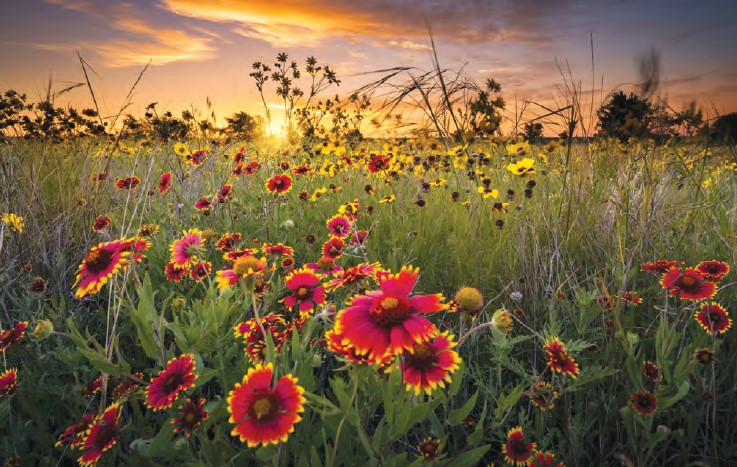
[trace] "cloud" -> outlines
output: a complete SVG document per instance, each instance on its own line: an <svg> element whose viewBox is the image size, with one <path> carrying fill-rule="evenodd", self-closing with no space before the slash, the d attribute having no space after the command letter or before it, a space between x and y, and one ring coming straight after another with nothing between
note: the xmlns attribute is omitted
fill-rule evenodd
<svg viewBox="0 0 737 467"><path fill-rule="evenodd" d="M447 42L466 44L492 41L547 42L553 39L558 20L566 19L569 13L578 11L578 7L587 3L582 0L549 0L545 2L534 0L458 0L451 2L440 0L413 1L409 0L377 0L370 2L347 2L340 0L223 0L216 2L204 2L200 0L162 0L165 8L179 15L212 21L238 24L238 34L261 39L277 46L303 44L312 46L330 37L341 37L358 42L364 42L366 38L379 39L379 43L392 47L425 49L419 39L426 39L428 35L427 24L431 25L434 37Z"/></svg>
<svg viewBox="0 0 737 467"><path fill-rule="evenodd" d="M92 16L109 24L118 34L112 39L97 42L83 41L72 43L36 43L31 46L42 50L65 51L73 49L89 49L99 54L107 67L119 67L139 65L151 62L157 65L178 61L195 60L204 60L214 55L215 49L213 43L217 36L200 28L191 28L187 30L155 26L141 18L130 3L118 3L110 5L101 5L88 0L47 0L47 3Z"/></svg>

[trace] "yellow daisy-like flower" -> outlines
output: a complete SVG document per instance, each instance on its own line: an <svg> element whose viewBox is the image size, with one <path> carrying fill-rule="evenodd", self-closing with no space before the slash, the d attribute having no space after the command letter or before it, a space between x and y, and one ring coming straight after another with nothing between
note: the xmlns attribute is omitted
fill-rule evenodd
<svg viewBox="0 0 737 467"><path fill-rule="evenodd" d="M13 213L5 213L2 217L2 221L13 231L19 233L23 233L24 223L24 218Z"/></svg>
<svg viewBox="0 0 737 467"><path fill-rule="evenodd" d="M510 164L507 167L508 170L514 174L520 176L530 175L535 174L535 161L530 158L525 158L520 161L516 163Z"/></svg>
<svg viewBox="0 0 737 467"><path fill-rule="evenodd" d="M392 194L393 195L388 195L383 197L379 202L380 204L393 203L395 200L396 202L396 197Z"/></svg>
<svg viewBox="0 0 737 467"><path fill-rule="evenodd" d="M497 189L493 189L487 188L483 186L479 186L477 189L478 192L482 194L484 199L488 198L490 197L495 199L498 198L499 193Z"/></svg>
<svg viewBox="0 0 737 467"><path fill-rule="evenodd" d="M185 144L181 142L176 142L173 147L175 154L176 154L181 157L185 157L186 155L190 154L190 151L186 144Z"/></svg>
<svg viewBox="0 0 737 467"><path fill-rule="evenodd" d="M522 142L506 144L507 154L524 155L530 150L530 144L526 141L522 141Z"/></svg>

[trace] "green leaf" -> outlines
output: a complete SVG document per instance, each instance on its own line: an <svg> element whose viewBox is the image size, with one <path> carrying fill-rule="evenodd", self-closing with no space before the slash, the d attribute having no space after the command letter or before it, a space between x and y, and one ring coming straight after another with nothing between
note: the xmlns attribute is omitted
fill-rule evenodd
<svg viewBox="0 0 737 467"><path fill-rule="evenodd" d="M147 274L143 280L143 286L138 288L139 302L137 307L129 306L130 317L135 327L142 347L147 357L162 365L166 362L161 362L162 356L160 348L154 335L155 324L158 319L158 315L154 303L155 294L153 291L149 275Z"/></svg>
<svg viewBox="0 0 737 467"><path fill-rule="evenodd" d="M465 404L460 408L450 411L448 417L448 421L450 425L457 425L462 424L464 420L471 412L474 408L478 397L478 389Z"/></svg>
<svg viewBox="0 0 737 467"><path fill-rule="evenodd" d="M456 396L461 387L461 385L465 371L465 366L464 362L461 362L457 371L453 375L452 381L449 389L449 393L451 397Z"/></svg>
<svg viewBox="0 0 737 467"><path fill-rule="evenodd" d="M517 386L507 395L502 394L497 401L497 407L494 411L494 416L499 419L503 417L505 412L511 409L520 399L524 392L525 388L521 386Z"/></svg>
<svg viewBox="0 0 737 467"><path fill-rule="evenodd" d="M484 402L484 407L474 430L466 439L468 444L473 447L479 444L483 438L484 432L484 422L486 417L487 409L487 401Z"/></svg>
<svg viewBox="0 0 737 467"><path fill-rule="evenodd" d="M118 377L127 372L123 368L108 361L106 357L104 347L100 344L87 332L84 338L74 324L73 319L69 318L67 321L67 327L70 337L79 351L90 363L94 367L100 371ZM89 344L92 344L92 349Z"/></svg>
<svg viewBox="0 0 737 467"><path fill-rule="evenodd" d="M146 452L146 456L155 457L171 458L177 452L173 448L173 444L172 440L174 439L173 425L170 423L164 423L159 432L153 439L151 439Z"/></svg>
<svg viewBox="0 0 737 467"><path fill-rule="evenodd" d="M491 445L484 445L477 448L472 449L461 454L451 461L451 465L467 466L470 465L477 465L486 452L490 449Z"/></svg>
<svg viewBox="0 0 737 467"><path fill-rule="evenodd" d="M690 383L686 380L682 382L677 391L676 394L670 397L662 398L662 401L658 409L662 411L673 405L679 401L687 395L690 389Z"/></svg>

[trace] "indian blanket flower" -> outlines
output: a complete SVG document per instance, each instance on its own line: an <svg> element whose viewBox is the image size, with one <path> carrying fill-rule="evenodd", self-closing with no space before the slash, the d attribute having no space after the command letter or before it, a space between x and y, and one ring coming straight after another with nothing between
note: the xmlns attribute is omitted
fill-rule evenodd
<svg viewBox="0 0 737 467"><path fill-rule="evenodd" d="M259 319L260 323L255 317L236 325L234 329L236 337L240 337L244 340L246 354L253 363L263 363L265 358L266 346L266 341L264 337L264 331L270 335L274 344L275 349L278 353L282 348L285 341L291 334L291 323L287 323L281 314L269 314Z"/></svg>
<svg viewBox="0 0 737 467"><path fill-rule="evenodd" d="M524 158L516 163L509 164L506 169L514 174L520 176L532 175L535 174L535 161L530 158Z"/></svg>
<svg viewBox="0 0 737 467"><path fill-rule="evenodd" d="M728 316L728 312L719 304L715 302L703 303L695 316L696 320L705 331L712 334L717 333L723 334L732 326L732 320Z"/></svg>
<svg viewBox="0 0 737 467"><path fill-rule="evenodd" d="M359 230L355 232L352 237L350 241L352 245L359 246L365 245L367 239L369 235L369 231L365 230Z"/></svg>
<svg viewBox="0 0 737 467"><path fill-rule="evenodd" d="M177 358L171 359L168 363L166 369L161 371L157 376L153 378L150 384L146 389L146 395L145 404L150 408L154 410L158 410L171 407L174 402L182 391L194 386L196 380L194 355L190 354L186 354Z"/></svg>
<svg viewBox="0 0 737 467"><path fill-rule="evenodd" d="M209 210L212 206L213 203L210 201L208 197L205 196L201 198L194 204L194 209L201 211L205 211Z"/></svg>
<svg viewBox="0 0 737 467"><path fill-rule="evenodd" d="M554 387L549 383L541 379L532 385L529 390L530 398L535 406L542 411L546 411L553 408L555 405L554 401L558 396L558 394Z"/></svg>
<svg viewBox="0 0 737 467"><path fill-rule="evenodd" d="M655 262L647 262L641 263L641 271L648 271L657 274L664 274L672 268L681 266L685 263L679 261L659 260Z"/></svg>
<svg viewBox="0 0 737 467"><path fill-rule="evenodd" d="M535 451L536 443L527 441L522 429L520 425L509 430L507 434L507 442L502 445L505 459L509 464L516 466L525 466L529 465Z"/></svg>
<svg viewBox="0 0 737 467"><path fill-rule="evenodd" d="M207 261L199 261L192 264L189 274L190 274L190 278L198 282L203 280L210 274L212 267L211 263Z"/></svg>
<svg viewBox="0 0 737 467"><path fill-rule="evenodd" d="M2 222L9 227L10 230L17 233L22 233L24 226L24 218L13 213L4 213L2 217Z"/></svg>
<svg viewBox="0 0 737 467"><path fill-rule="evenodd" d="M292 247L287 246L280 243L274 245L266 243L263 247L264 253L267 255L277 257L289 256L289 257L293 256L294 251Z"/></svg>
<svg viewBox="0 0 737 467"><path fill-rule="evenodd" d="M106 227L110 225L111 221L110 217L106 215L99 215L95 220L93 224L92 229L94 231L99 232L106 228Z"/></svg>
<svg viewBox="0 0 737 467"><path fill-rule="evenodd" d="M189 269L189 265L178 265L170 261L165 268L165 272L167 280L175 282L180 282L186 275Z"/></svg>
<svg viewBox="0 0 737 467"><path fill-rule="evenodd" d="M119 399L128 395L141 385L139 384L143 377L143 373L134 373L134 374L123 379L116 387L112 393L113 398Z"/></svg>
<svg viewBox="0 0 737 467"><path fill-rule="evenodd" d="M648 391L638 391L630 396L633 408L642 416L647 416L653 414L657 408L657 400L654 394Z"/></svg>
<svg viewBox="0 0 737 467"><path fill-rule="evenodd" d="M579 366L568 354L563 344L556 336L547 340L544 347L547 354L548 362L548 366L556 372L576 378L579 372Z"/></svg>
<svg viewBox="0 0 737 467"><path fill-rule="evenodd" d="M158 186L159 191L160 195L164 195L169 191L171 184L172 180L172 176L171 172L166 172L161 175Z"/></svg>
<svg viewBox="0 0 737 467"><path fill-rule="evenodd" d="M160 227L156 224L148 224L141 226L141 227L138 232L138 235L144 237L151 237L159 232Z"/></svg>
<svg viewBox="0 0 737 467"><path fill-rule="evenodd" d="M116 188L123 190L131 190L136 188L140 184L141 180L135 176L124 178L116 180Z"/></svg>
<svg viewBox="0 0 737 467"><path fill-rule="evenodd" d="M302 268L291 273L285 280L285 286L292 291L292 294L280 300L289 307L298 306L300 313L308 312L312 311L315 305L319 306L325 302L325 288L318 285L320 281L320 277L309 268Z"/></svg>
<svg viewBox="0 0 737 467"><path fill-rule="evenodd" d="M37 277L30 281L28 285L28 290L34 293L38 294L43 293L46 289L46 281L41 277Z"/></svg>
<svg viewBox="0 0 737 467"><path fill-rule="evenodd" d="M375 174L380 172L388 168L390 161L390 157L379 154L380 155L373 155L371 159L368 164L368 168L369 172Z"/></svg>
<svg viewBox="0 0 737 467"><path fill-rule="evenodd" d="M661 380L662 376L660 371L654 362L647 360L643 362L642 372L645 377L653 381L653 382L657 382Z"/></svg>
<svg viewBox="0 0 737 467"><path fill-rule="evenodd" d="M331 258L336 259L342 255L345 244L342 239L335 237L331 237L328 241L324 243L322 249L323 255Z"/></svg>
<svg viewBox="0 0 737 467"><path fill-rule="evenodd" d="M422 456L425 461L431 461L437 458L441 455L441 443L439 439L433 439L432 437L428 437L423 440L417 447L417 449Z"/></svg>
<svg viewBox="0 0 737 467"><path fill-rule="evenodd" d="M179 266L188 266L195 261L202 250L204 242L202 233L199 229L193 228L183 232L182 237L174 241L170 246L171 256L171 262Z"/></svg>
<svg viewBox="0 0 737 467"><path fill-rule="evenodd" d="M0 331L0 352L4 352L4 351L24 337L28 322L24 321L22 322L18 322L13 328L5 330Z"/></svg>
<svg viewBox="0 0 737 467"><path fill-rule="evenodd" d="M100 392L102 385L102 375L87 384L82 388L82 394L87 397L90 397Z"/></svg>
<svg viewBox="0 0 737 467"><path fill-rule="evenodd" d="M277 195L281 195L286 193L291 190L292 186L292 180L289 175L283 174L285 175L276 175L270 179L266 183L266 189L271 193L276 193Z"/></svg>
<svg viewBox="0 0 737 467"><path fill-rule="evenodd" d="M695 351L693 357L697 362L703 366L708 366L714 363L715 357L715 353L711 349L705 348L700 348Z"/></svg>
<svg viewBox="0 0 737 467"><path fill-rule="evenodd" d="M266 272L270 272L272 270L267 268L268 264L266 258L259 259L251 255L246 255L235 260L231 269L226 269L218 271L216 280L220 289L231 287L243 279L247 279L254 276L259 276Z"/></svg>
<svg viewBox="0 0 737 467"><path fill-rule="evenodd" d="M255 255L258 251L258 249L252 248L247 248L243 249L238 249L226 252L223 255L223 259L230 262L230 264L240 258L246 256L251 256Z"/></svg>
<svg viewBox="0 0 737 467"><path fill-rule="evenodd" d="M294 425L302 419L300 415L304 410L304 389L297 384L297 379L290 374L282 377L273 385L273 365L270 363L265 366L260 364L248 370L241 383L237 383L234 389L229 392L228 402L229 422L235 424L231 434L238 437L250 447L261 445L276 444L287 441L289 433L294 432Z"/></svg>
<svg viewBox="0 0 737 467"><path fill-rule="evenodd" d="M171 422L174 426L173 430L177 433L182 432L186 438L190 437L194 429L196 429L203 421L207 419L209 415L208 411L204 407L206 400L202 397L198 402L194 402L189 398L187 398L185 403L177 408L180 413L180 417L172 418Z"/></svg>
<svg viewBox="0 0 737 467"><path fill-rule="evenodd" d="M336 274L337 278L326 283L326 288L329 290L334 290L341 287L347 287L363 283L366 279L374 277L374 275L381 267L381 263L375 262L377 263L362 263L356 266L348 268Z"/></svg>
<svg viewBox="0 0 737 467"><path fill-rule="evenodd" d="M323 255L316 263L307 263L305 266L309 268L315 272L319 274L326 275L335 275L341 273L344 269L340 266L336 265L335 258Z"/></svg>
<svg viewBox="0 0 737 467"><path fill-rule="evenodd" d="M105 451L107 451L117 443L117 436L119 432L118 424L120 417L120 408L117 403L113 403L100 415L95 418L90 427L83 443L79 448L85 452L78 460L81 466L87 467L96 465Z"/></svg>
<svg viewBox="0 0 737 467"><path fill-rule="evenodd" d="M11 368L0 374L0 399L1 399L11 394L16 390L17 386L17 369Z"/></svg>
<svg viewBox="0 0 737 467"><path fill-rule="evenodd" d="M335 332L343 334L344 344L353 346L359 355L368 354L369 358L379 363L386 353L396 354L413 349L415 345L427 341L437 334L437 328L423 315L444 310L447 306L442 304L443 296L439 294L409 296L419 276L419 269L404 266L399 273L387 276L379 282L381 289L352 297L348 307L338 312L335 323Z"/></svg>
<svg viewBox="0 0 737 467"><path fill-rule="evenodd" d="M130 251L133 262L138 263L142 261L144 256L143 252L151 247L152 243L148 240L144 238L138 237L132 237L123 240L121 244L121 248L125 251Z"/></svg>
<svg viewBox="0 0 737 467"><path fill-rule="evenodd" d="M620 294L620 298L626 302L630 303L634 305L638 305L642 303L643 301L642 297L637 297L635 293L636 292L628 291L622 291Z"/></svg>
<svg viewBox="0 0 737 467"><path fill-rule="evenodd" d="M221 236L216 245L217 249L223 252L229 252L235 250L239 241L241 240L241 234L236 232L237 233L226 233Z"/></svg>
<svg viewBox="0 0 737 467"><path fill-rule="evenodd" d="M417 397L423 389L429 396L436 387L445 387L445 382L451 382L451 376L459 367L461 360L454 348L453 336L448 333L444 332L431 339L421 343L417 343L411 348L403 352L401 365L403 380L408 391L413 390Z"/></svg>
<svg viewBox="0 0 737 467"><path fill-rule="evenodd" d="M216 197L219 203L223 203L232 199L233 196L232 191L232 184L225 184L220 188L216 194Z"/></svg>
<svg viewBox="0 0 737 467"><path fill-rule="evenodd" d="M713 260L703 261L696 266L697 270L702 273L706 276L707 280L712 280L717 281L721 280L724 276L728 274L730 270L730 268L728 264L724 262Z"/></svg>
<svg viewBox="0 0 737 467"><path fill-rule="evenodd" d="M75 294L76 298L81 298L98 293L111 277L130 264L130 259L131 253L129 250L131 245L127 239L123 239L99 244L88 252L79 267L74 286L80 285Z"/></svg>
<svg viewBox="0 0 737 467"><path fill-rule="evenodd" d="M347 237L351 230L351 222L345 217L340 215L336 215L326 221L326 227L328 228L330 236L340 238Z"/></svg>
<svg viewBox="0 0 737 467"><path fill-rule="evenodd" d="M556 462L555 454L550 452L535 451L533 456L528 465L531 467L564 467L563 462Z"/></svg>
<svg viewBox="0 0 737 467"><path fill-rule="evenodd" d="M683 271L675 267L668 270L663 276L661 280L662 287L670 290L670 295L674 297L678 296L682 299L696 301L713 297L716 293L716 284L705 279L706 275L694 268L685 268Z"/></svg>
<svg viewBox="0 0 737 467"><path fill-rule="evenodd" d="M325 337L328 349L350 361L350 362L362 365L369 365L375 363L374 360L369 359L365 354L361 355L357 354L354 348L349 345L343 345L343 335L335 332L333 329L325 333ZM387 354L378 362L378 367L387 367L394 362L394 356Z"/></svg>
<svg viewBox="0 0 737 467"><path fill-rule="evenodd" d="M80 446L84 441L88 430L91 426L94 420L94 414L85 414L80 420L66 429L60 436L55 446L58 447L66 445L76 448Z"/></svg>
<svg viewBox="0 0 737 467"><path fill-rule="evenodd" d="M396 202L396 196L392 194L391 195L387 195L380 199L379 203L382 204L389 204L394 202L395 200Z"/></svg>

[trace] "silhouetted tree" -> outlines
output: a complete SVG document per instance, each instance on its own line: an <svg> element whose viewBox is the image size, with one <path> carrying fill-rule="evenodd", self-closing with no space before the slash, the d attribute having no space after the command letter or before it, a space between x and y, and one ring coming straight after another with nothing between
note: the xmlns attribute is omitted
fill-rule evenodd
<svg viewBox="0 0 737 467"><path fill-rule="evenodd" d="M226 132L236 137L247 140L251 140L259 138L263 136L265 124L262 117L259 116L255 117L243 112L239 112L230 117L226 117L227 127Z"/></svg>
<svg viewBox="0 0 737 467"><path fill-rule="evenodd" d="M477 99L470 101L470 110L472 125L472 129L478 136L495 134L499 129L502 117L500 113L505 107L505 100L499 95L501 92L501 85L492 79L488 79L486 85L486 90L479 91ZM492 97L495 93L497 97Z"/></svg>
<svg viewBox="0 0 737 467"><path fill-rule="evenodd" d="M543 125L540 123L528 123L524 125L524 136L527 141L534 142L538 142L542 138L543 132Z"/></svg>
<svg viewBox="0 0 737 467"><path fill-rule="evenodd" d="M614 137L625 143L629 139L638 139L652 136L652 128L656 115L656 108L648 99L642 98L634 94L627 95L621 90L612 95L608 101L600 107L597 113L599 120L598 126L600 134Z"/></svg>
<svg viewBox="0 0 737 467"><path fill-rule="evenodd" d="M726 114L721 116L716 119L709 129L709 136L715 139L718 143L727 144L733 144L737 143L737 112Z"/></svg>

